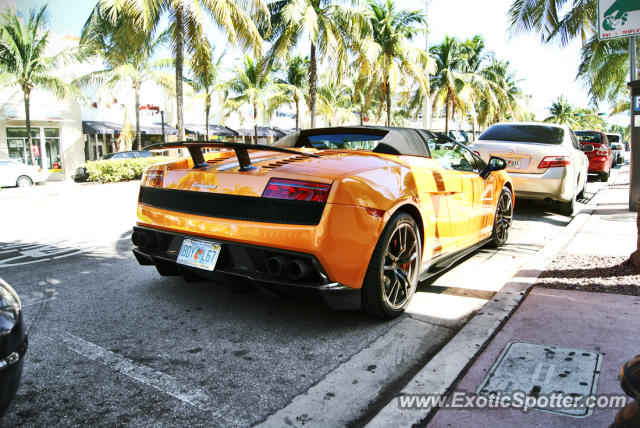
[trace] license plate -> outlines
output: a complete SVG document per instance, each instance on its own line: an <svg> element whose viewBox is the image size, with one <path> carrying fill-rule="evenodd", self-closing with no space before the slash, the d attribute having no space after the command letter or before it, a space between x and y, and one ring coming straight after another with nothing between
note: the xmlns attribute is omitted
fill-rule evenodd
<svg viewBox="0 0 640 428"><path fill-rule="evenodd" d="M184 239L177 259L177 263L202 269L204 270L213 271L215 267L221 249L221 245L216 243L188 239Z"/></svg>
<svg viewBox="0 0 640 428"><path fill-rule="evenodd" d="M507 168L510 169L519 169L520 167L520 159L506 159L507 161Z"/></svg>

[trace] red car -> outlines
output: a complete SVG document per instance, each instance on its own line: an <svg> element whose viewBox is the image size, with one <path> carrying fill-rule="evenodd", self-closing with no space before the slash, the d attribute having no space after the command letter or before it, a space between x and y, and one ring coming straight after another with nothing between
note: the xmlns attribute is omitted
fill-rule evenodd
<svg viewBox="0 0 640 428"><path fill-rule="evenodd" d="M580 143L582 149L589 159L589 165L588 172L591 174L597 174L602 182L608 181L613 161L613 154L606 136L603 132L587 130L588 131L574 131Z"/></svg>

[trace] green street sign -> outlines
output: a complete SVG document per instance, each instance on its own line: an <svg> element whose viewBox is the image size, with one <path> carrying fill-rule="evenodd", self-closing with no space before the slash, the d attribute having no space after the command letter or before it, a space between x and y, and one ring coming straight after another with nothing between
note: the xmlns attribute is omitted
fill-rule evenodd
<svg viewBox="0 0 640 428"><path fill-rule="evenodd" d="M602 40L636 35L640 35L640 0L598 0L598 38Z"/></svg>

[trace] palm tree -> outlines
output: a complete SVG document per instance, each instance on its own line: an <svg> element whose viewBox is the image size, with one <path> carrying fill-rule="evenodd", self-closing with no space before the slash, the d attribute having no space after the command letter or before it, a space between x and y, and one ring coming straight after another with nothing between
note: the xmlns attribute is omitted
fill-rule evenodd
<svg viewBox="0 0 640 428"><path fill-rule="evenodd" d="M111 9L102 7L98 2L82 29L80 45L82 49L101 56L105 65L105 69L89 73L76 79L74 83L82 87L100 85L100 90L108 90L112 91L119 87L129 87L134 90L135 106L135 134L137 151L142 149L140 127L140 92L143 84L152 81L173 95L175 88L172 77L169 73L159 70L171 64L172 60L151 60L156 50L167 43L169 39L169 30L160 33L156 38L155 31L147 32L136 27L134 19L131 15L120 14L115 22L110 19Z"/></svg>
<svg viewBox="0 0 640 428"><path fill-rule="evenodd" d="M279 82L283 84L289 85L289 89L285 90L285 95L291 97L295 105L295 128L297 132L300 129L299 124L300 111L299 104L305 97L304 91L307 85L309 62L308 58L299 56L295 56L287 59L285 71L286 75L284 79L279 79Z"/></svg>
<svg viewBox="0 0 640 428"><path fill-rule="evenodd" d="M184 76L184 54L185 48L189 54L194 55L205 39L206 29L208 23L203 12L208 10L215 24L228 36L229 42L233 45L238 45L243 49L253 49L255 53L259 55L262 45L262 40L252 17L259 21L268 16L268 10L264 0L255 0L239 3L235 0L218 1L214 0L99 0L106 7L113 7L111 15L112 19L117 19L118 14L123 13L135 16L136 20L145 31L151 31L157 27L166 11L170 22L171 42L175 59L175 78L178 139L183 141L184 137L183 106L184 102L183 86Z"/></svg>
<svg viewBox="0 0 640 428"><path fill-rule="evenodd" d="M287 56L292 49L305 37L310 44L309 57L308 81L309 89L308 101L310 113L310 124L311 128L315 127L316 121L317 63L316 55L325 58L332 58L337 75L340 80L347 62L347 52L349 48L349 41L355 38L362 22L362 16L355 11L335 4L329 0L275 0L269 4L271 31L266 31L265 36L273 43L266 57L264 67L270 67L279 59Z"/></svg>
<svg viewBox="0 0 640 428"><path fill-rule="evenodd" d="M524 95L521 89L518 85L521 80L515 78L515 72L511 70L510 62L491 58L489 64L479 72L491 86L491 88L495 94L498 103L493 115L486 117L484 123L487 126L497 122L508 120L524 120L527 110L525 106Z"/></svg>
<svg viewBox="0 0 640 428"><path fill-rule="evenodd" d="M326 119L329 126L339 126L343 124L351 118L351 93L346 85L339 83L335 77L330 75L326 75L321 79L325 83L319 86L317 95L318 99L318 114Z"/></svg>
<svg viewBox="0 0 640 428"><path fill-rule="evenodd" d="M431 80L431 89L434 94L433 108L439 110L443 104L445 108L445 134L449 131L448 123L451 111L451 117L457 111L461 114L465 114L470 103L469 100L470 91L469 86L471 79L470 75L465 72L467 65L466 59L461 50L459 42L456 38L445 36L444 40L439 44L431 47L430 52L436 63L436 74Z"/></svg>
<svg viewBox="0 0 640 428"><path fill-rule="evenodd" d="M414 79L424 93L428 93L428 72L434 65L426 53L422 50L413 46L409 43L416 34L424 32L426 28L426 22L424 16L418 11L397 10L392 0L370 0L368 4L369 10L368 16L372 40L377 53L371 68L379 78L386 104L387 126L392 124L391 96L400 81L404 82L407 77Z"/></svg>
<svg viewBox="0 0 640 428"><path fill-rule="evenodd" d="M224 103L224 108L227 112L238 111L243 105L248 104L252 107L253 111L255 145L258 141L258 121L260 117L264 117L266 111L273 110L271 102L272 97L276 92L286 90L288 85L279 84L275 83L271 74L268 70L260 66L260 62L256 62L251 57L245 56L242 66L238 67L235 73L235 77L223 85L225 89L230 91L232 95L227 98Z"/></svg>
<svg viewBox="0 0 640 428"><path fill-rule="evenodd" d="M577 112L564 96L558 96L553 102L549 110L550 116L543 120L547 122L567 125L574 128L578 125L578 121L576 120Z"/></svg>
<svg viewBox="0 0 640 428"><path fill-rule="evenodd" d="M5 86L19 85L23 93L25 113L25 122L27 130L27 150L29 151L31 164L36 164L32 148L31 123L30 114L31 94L34 89L39 88L50 91L59 98L66 98L71 95L82 97L81 93L75 88L52 74L62 65L70 60L77 60L82 57L76 52L64 50L53 56L44 56L49 43L49 32L43 29L46 9L46 5L37 10L31 10L25 24L20 20L11 9L7 9L0 17L0 70L2 74L2 81ZM41 157L42 168L45 168L44 157Z"/></svg>
<svg viewBox="0 0 640 428"><path fill-rule="evenodd" d="M594 34L581 49L581 62L578 69L577 78L583 81L588 88L593 105L603 100L614 101L623 94L627 97L626 81L629 75L629 45L626 39L617 39L601 41Z"/></svg>
<svg viewBox="0 0 640 428"><path fill-rule="evenodd" d="M209 119L211 106L212 96L216 90L219 76L222 66L222 62L227 51L223 51L215 60L210 54L215 52L215 45L212 49L207 43L203 43L204 48L196 50L192 64L193 79L186 79L196 92L202 92L204 96L205 119L206 133L206 140L209 141Z"/></svg>

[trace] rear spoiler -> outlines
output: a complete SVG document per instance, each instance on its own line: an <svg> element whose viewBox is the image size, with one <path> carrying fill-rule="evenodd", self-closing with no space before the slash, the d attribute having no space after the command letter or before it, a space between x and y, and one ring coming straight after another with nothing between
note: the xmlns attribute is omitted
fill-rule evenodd
<svg viewBox="0 0 640 428"><path fill-rule="evenodd" d="M215 148L234 149L240 166L239 171L245 171L255 169L251 162L248 152L249 150L256 151L267 151L287 153L311 157L319 157L318 155L280 147L256 144L233 143L225 142L193 141L186 141L182 142L169 142L154 144L146 147L145 149L150 150L181 149L188 149L194 163L194 168L199 168L207 165L202 152L202 148Z"/></svg>

